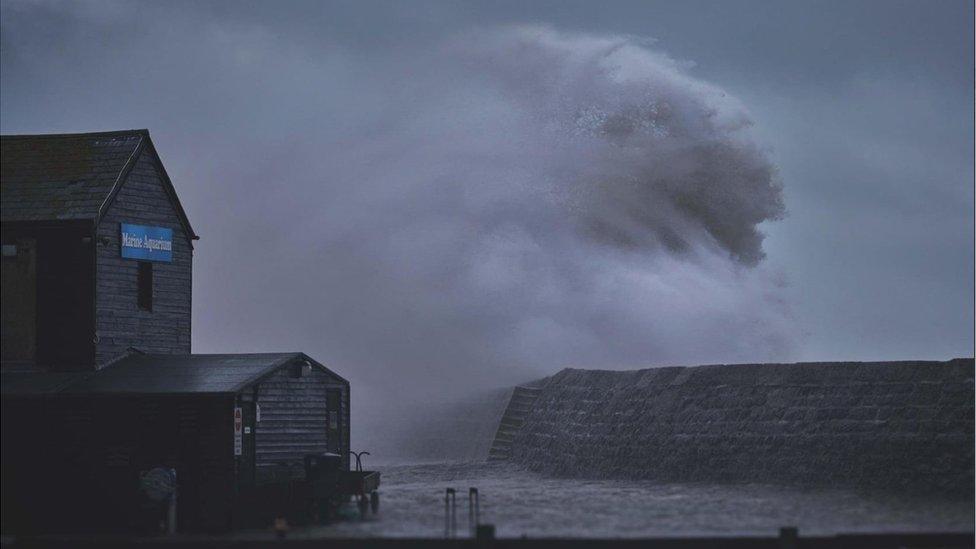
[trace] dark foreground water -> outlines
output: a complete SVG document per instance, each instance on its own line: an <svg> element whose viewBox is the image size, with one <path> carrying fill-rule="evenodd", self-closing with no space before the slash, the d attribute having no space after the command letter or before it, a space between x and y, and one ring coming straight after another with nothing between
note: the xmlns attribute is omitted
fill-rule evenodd
<svg viewBox="0 0 976 549"><path fill-rule="evenodd" d="M481 522L496 524L499 537L630 537L755 534L775 535L781 526L798 526L801 534L829 534L843 532L964 532L973 530L974 502L933 498L901 498L888 495L866 495L843 490L805 490L763 485L664 484L611 480L588 481L544 478L506 464L468 463L382 467L381 509L376 519L294 531L291 537L404 536L440 537L444 535L444 490L449 487L457 488L458 536L466 535L468 488L474 486L481 492ZM245 536L263 536L267 533L251 532Z"/></svg>

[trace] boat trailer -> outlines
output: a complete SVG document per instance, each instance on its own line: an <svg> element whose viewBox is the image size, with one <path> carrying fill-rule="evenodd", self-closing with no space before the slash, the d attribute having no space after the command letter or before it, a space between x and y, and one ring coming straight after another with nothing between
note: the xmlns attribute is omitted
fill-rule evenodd
<svg viewBox="0 0 976 549"><path fill-rule="evenodd" d="M304 461L309 497L309 522L328 523L342 516L341 511L344 504L354 500L358 508L360 519L366 519L370 511L375 515L379 510L380 500L378 490L380 483L380 471L367 471L362 469L362 456L370 454L366 452L350 452L356 458L356 469L351 471L342 469L342 456L330 453L306 455Z"/></svg>

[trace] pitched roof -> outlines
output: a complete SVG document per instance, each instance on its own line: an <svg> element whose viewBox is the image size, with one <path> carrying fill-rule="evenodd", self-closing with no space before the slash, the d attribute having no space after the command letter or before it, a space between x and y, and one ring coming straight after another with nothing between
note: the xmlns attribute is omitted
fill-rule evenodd
<svg viewBox="0 0 976 549"><path fill-rule="evenodd" d="M127 163L133 161L145 135L139 130L117 132L80 134L0 136L0 185L2 221L95 219L116 183L122 179Z"/></svg>
<svg viewBox="0 0 976 549"><path fill-rule="evenodd" d="M4 222L89 220L99 221L142 151L148 149L159 161L147 129L108 132L71 134L25 135L0 135L0 219ZM164 184L185 227L189 238L196 238L164 168L158 163Z"/></svg>
<svg viewBox="0 0 976 549"><path fill-rule="evenodd" d="M79 394L180 394L193 393L226 394L237 393L283 367L298 360L304 360L343 383L349 382L301 352L250 354L202 354L182 355L146 354L134 350L95 372L56 373L40 372L0 372L0 392L5 395L33 395L58 393Z"/></svg>
<svg viewBox="0 0 976 549"><path fill-rule="evenodd" d="M79 372L69 372L61 373L17 371L19 372L3 372L0 376L0 394L9 395L36 395L54 393L71 383L84 378L87 374Z"/></svg>
<svg viewBox="0 0 976 549"><path fill-rule="evenodd" d="M59 392L66 393L159 394L204 393L236 393L257 382L264 377L295 361L306 360L313 366L343 382L342 378L300 352L251 354L201 354L181 355L147 354L132 352L98 371L60 388Z"/></svg>

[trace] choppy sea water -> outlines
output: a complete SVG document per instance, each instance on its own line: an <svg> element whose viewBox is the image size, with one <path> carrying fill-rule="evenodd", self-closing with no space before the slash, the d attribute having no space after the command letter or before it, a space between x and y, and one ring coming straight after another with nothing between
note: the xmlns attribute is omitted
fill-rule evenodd
<svg viewBox="0 0 976 549"><path fill-rule="evenodd" d="M640 481L555 479L543 477L505 463L464 463L382 467L381 506L379 514L366 521L355 521L293 531L291 537L403 537L408 536L443 537L445 488L457 489L457 536L466 536L468 488L477 486L480 496L481 522L495 524L498 537L622 537L724 535L775 535L782 526L798 526L801 535L861 532L964 532L973 531L974 501L861 494L844 490L806 490L764 485L664 484ZM266 535L252 531L251 536Z"/></svg>

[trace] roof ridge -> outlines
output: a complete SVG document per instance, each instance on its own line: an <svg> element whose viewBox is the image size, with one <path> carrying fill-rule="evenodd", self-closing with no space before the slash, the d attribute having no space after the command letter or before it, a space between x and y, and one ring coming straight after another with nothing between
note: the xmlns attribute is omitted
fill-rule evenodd
<svg viewBox="0 0 976 549"><path fill-rule="evenodd" d="M261 352L249 353L236 353L232 352L224 353L181 353L177 354L173 353L148 353L139 351L140 354L152 357L160 356L173 357L196 357L219 356L260 356L283 355L296 355L303 354L302 351Z"/></svg>
<svg viewBox="0 0 976 549"><path fill-rule="evenodd" d="M229 354L225 356L245 359L240 361L220 361L221 356L213 357L205 355L182 354L176 355L165 354L153 355L129 354L109 367L103 368L73 382L60 390L66 393L167 394L190 393L228 394L240 392L288 366L306 360L313 369L323 372L342 384L349 382L302 352L290 353Z"/></svg>
<svg viewBox="0 0 976 549"><path fill-rule="evenodd" d="M94 132L62 133L40 134L8 134L0 135L0 139L5 140L24 139L28 138L33 139L51 139L77 137L108 137L137 135L144 136L148 136L148 129L143 128L141 129L117 130L110 131Z"/></svg>

